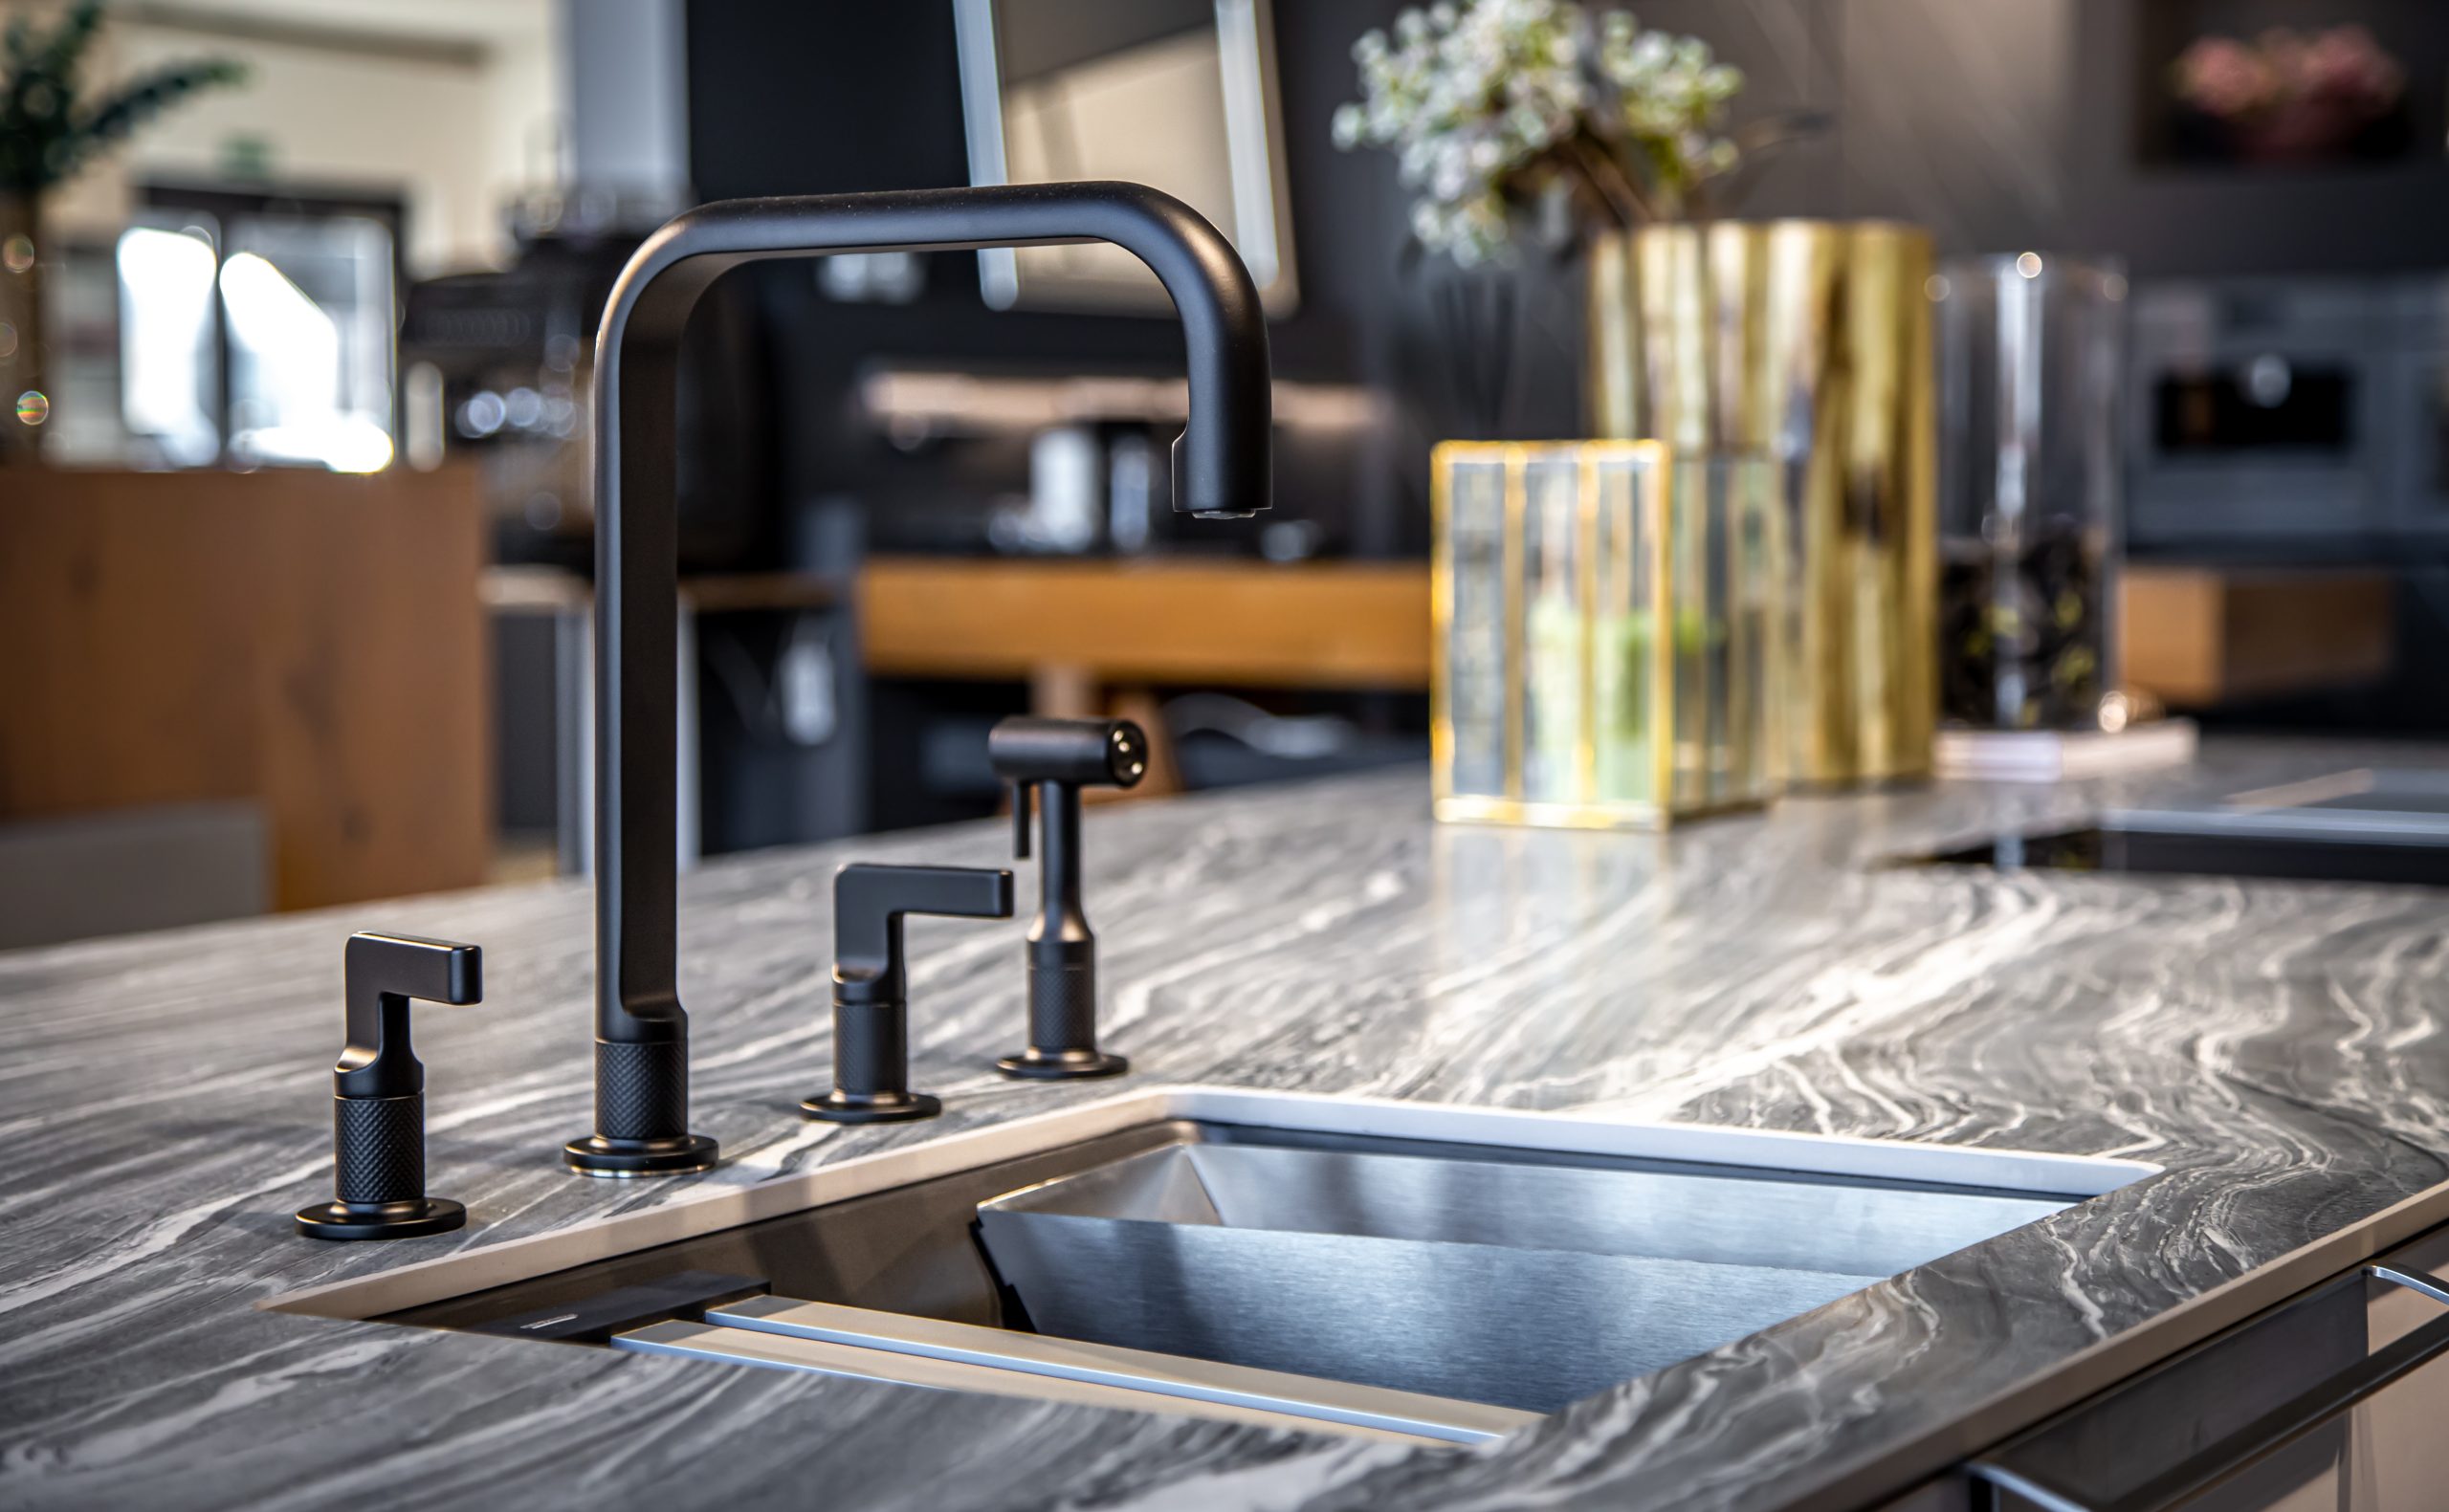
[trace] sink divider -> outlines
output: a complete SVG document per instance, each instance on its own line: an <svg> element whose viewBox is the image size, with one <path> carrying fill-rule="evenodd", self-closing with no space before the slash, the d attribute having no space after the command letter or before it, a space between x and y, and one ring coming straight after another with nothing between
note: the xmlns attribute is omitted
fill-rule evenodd
<svg viewBox="0 0 2449 1512"><path fill-rule="evenodd" d="M781 1350L727 1336L737 1330L1139 1392L1182 1402L1237 1408L1400 1435L1459 1443L1484 1442L1531 1426L1539 1413L1110 1346L779 1297L760 1297L708 1310L703 1325L662 1324L615 1338L614 1348L739 1359L756 1350L756 1363L780 1363ZM836 1362L877 1368L872 1360L835 1356Z"/></svg>

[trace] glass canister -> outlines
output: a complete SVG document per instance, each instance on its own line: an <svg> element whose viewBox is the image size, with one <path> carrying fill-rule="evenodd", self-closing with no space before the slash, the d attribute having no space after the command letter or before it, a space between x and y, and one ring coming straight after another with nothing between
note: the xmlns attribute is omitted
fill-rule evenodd
<svg viewBox="0 0 2449 1512"><path fill-rule="evenodd" d="M1932 281L1940 346L1941 710L1948 724L1971 728L2074 731L2099 729L2105 697L2115 689L2114 581L2123 476L2121 406L2126 362L2126 280L2118 264L2027 252L2017 255L1950 260Z"/></svg>
<svg viewBox="0 0 2449 1512"><path fill-rule="evenodd" d="M1673 456L1658 442L1447 443L1434 452L1436 665L1432 688L1436 812L1441 819L1582 827L1650 827L1693 815L1762 803L1775 793L1776 744L1770 717L1777 706L1776 607L1780 582L1778 469L1768 457Z"/></svg>

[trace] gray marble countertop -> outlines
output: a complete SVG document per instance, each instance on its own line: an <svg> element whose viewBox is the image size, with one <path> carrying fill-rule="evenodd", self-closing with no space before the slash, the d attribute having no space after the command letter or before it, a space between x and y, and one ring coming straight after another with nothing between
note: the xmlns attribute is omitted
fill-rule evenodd
<svg viewBox="0 0 2449 1512"><path fill-rule="evenodd" d="M852 1506L864 1510L1054 1506L1369 1507L1831 1505L1862 1488L1862 1466L1964 1454L1966 1406L2004 1400L2088 1349L2449 1178L2449 1043L2438 1030L2449 896L2426 889L1877 867L1873 861L1939 840L2082 814L2102 803L2220 792L2358 764L2449 765L2449 753L2218 742L2186 772L2057 788L1965 785L1792 802L1657 837L1437 827L1418 771L1092 812L1087 844L1110 1041L1146 1082L1204 1082L2136 1157L2165 1173L1585 1403L1488 1450L1447 1451L264 1312L265 1298L1114 1093L1115 1084L1012 1085L985 1068L1024 1024L1017 927L912 921L915 1085L945 1095L939 1121L855 1129L804 1123L794 1102L827 1082L828 876L845 858L1001 864L1008 831L995 823L717 863L683 884L683 991L694 1017L695 1124L723 1142L724 1168L677 1182L600 1183L564 1174L557 1149L589 1124L590 896L582 885L512 887L0 955L0 1503L43 1506ZM369 926L474 940L487 950L485 1003L420 1012L433 1190L469 1203L469 1227L445 1238L336 1246L295 1237L287 1215L329 1191L328 1067L339 1043L342 938Z"/></svg>

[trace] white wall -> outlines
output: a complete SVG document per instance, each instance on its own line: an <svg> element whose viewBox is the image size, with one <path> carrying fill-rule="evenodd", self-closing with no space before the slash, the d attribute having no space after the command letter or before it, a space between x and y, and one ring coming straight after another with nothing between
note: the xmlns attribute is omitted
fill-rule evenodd
<svg viewBox="0 0 2449 1512"><path fill-rule="evenodd" d="M165 62L203 56L235 57L252 70L248 84L197 97L144 130L101 166L88 170L54 205L62 229L108 234L125 222L129 184L145 179L220 180L233 141L264 142L274 178L282 184L404 190L409 216L408 264L412 276L500 263L509 249L501 230L503 202L523 187L554 182L563 107L562 58L549 4L532 0L533 32L489 38L474 57L434 56L425 48L395 55L320 41L296 42L128 21L111 21L96 73L108 79ZM0 14L20 6L0 0Z"/></svg>

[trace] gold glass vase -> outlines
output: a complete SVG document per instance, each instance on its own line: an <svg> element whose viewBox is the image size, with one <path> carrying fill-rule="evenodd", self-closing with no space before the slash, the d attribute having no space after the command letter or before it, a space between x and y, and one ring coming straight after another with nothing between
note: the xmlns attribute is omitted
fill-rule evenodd
<svg viewBox="0 0 2449 1512"><path fill-rule="evenodd" d="M1779 647L1786 666L1778 714L1781 770L1792 784L1818 787L1925 778L1931 774L1936 709L1936 426L1931 323L1927 292L1933 257L1927 232L1898 224L1784 221L1662 226L1595 238L1589 252L1587 394L1594 435L1660 440L1679 454L1769 457L1780 473L1789 570Z"/></svg>
<svg viewBox="0 0 2449 1512"><path fill-rule="evenodd" d="M1447 443L1433 453L1436 537L1433 578L1436 661L1431 692L1436 810L1439 819L1588 827L1655 827L1674 819L1765 802L1776 787L1775 730L1780 508L1776 469L1764 458L1675 457L1656 442Z"/></svg>

